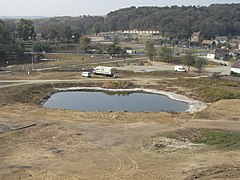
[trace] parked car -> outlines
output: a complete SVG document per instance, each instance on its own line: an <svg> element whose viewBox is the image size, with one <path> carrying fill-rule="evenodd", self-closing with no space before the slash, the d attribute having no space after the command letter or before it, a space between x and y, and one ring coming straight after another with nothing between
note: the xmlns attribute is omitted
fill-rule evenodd
<svg viewBox="0 0 240 180"><path fill-rule="evenodd" d="M182 66L175 66L174 69L174 71L179 72L186 72L186 69Z"/></svg>
<svg viewBox="0 0 240 180"><path fill-rule="evenodd" d="M82 76L85 77L91 77L91 72L88 72L84 71L83 73L82 71Z"/></svg>

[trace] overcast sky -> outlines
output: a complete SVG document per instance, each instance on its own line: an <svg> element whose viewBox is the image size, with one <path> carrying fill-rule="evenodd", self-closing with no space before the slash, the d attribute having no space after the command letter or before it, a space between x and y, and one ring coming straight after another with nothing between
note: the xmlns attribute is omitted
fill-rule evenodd
<svg viewBox="0 0 240 180"><path fill-rule="evenodd" d="M217 3L221 4L226 3L230 4L233 3L239 3L240 0L180 0L131 0L133 1L127 0L0 0L0 16L64 16L62 15L68 16L91 15L105 15L111 11L113 11L122 8L133 6L139 7L140 6L160 6L158 7L176 5L180 6L185 5L202 5L206 6Z"/></svg>

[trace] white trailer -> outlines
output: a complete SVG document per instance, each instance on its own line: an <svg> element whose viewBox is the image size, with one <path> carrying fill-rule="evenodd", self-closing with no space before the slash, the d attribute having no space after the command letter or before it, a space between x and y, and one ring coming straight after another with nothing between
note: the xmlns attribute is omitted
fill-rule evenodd
<svg viewBox="0 0 240 180"><path fill-rule="evenodd" d="M232 66L230 69L231 73L231 74L236 75L240 75L240 61L236 61Z"/></svg>
<svg viewBox="0 0 240 180"><path fill-rule="evenodd" d="M233 68L233 67L229 70L233 73L238 74L240 75L240 68Z"/></svg>
<svg viewBox="0 0 240 180"><path fill-rule="evenodd" d="M115 72L116 72L115 68L111 67L102 66L98 66L94 68L93 69L93 74L99 75L114 76L115 76Z"/></svg>

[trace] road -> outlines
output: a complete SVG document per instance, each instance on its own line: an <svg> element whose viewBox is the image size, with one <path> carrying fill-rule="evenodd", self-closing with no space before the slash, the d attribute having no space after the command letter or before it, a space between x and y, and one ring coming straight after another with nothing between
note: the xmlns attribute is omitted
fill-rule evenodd
<svg viewBox="0 0 240 180"><path fill-rule="evenodd" d="M152 62L152 65L150 66L133 66L135 65L120 67L115 67L116 69L121 70L125 70L137 72L143 72L160 71L173 71L174 67L174 65L169 64L161 62ZM207 67L204 69L204 73L208 73L210 75L215 72L219 72L222 75L229 75L230 73L230 66L216 66L218 65L211 67ZM191 66L191 70L197 70L192 67ZM186 68L187 70L187 67Z"/></svg>

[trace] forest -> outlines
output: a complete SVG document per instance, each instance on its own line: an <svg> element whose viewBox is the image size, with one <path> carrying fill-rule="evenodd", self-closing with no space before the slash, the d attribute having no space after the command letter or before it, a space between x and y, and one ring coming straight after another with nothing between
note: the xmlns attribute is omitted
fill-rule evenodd
<svg viewBox="0 0 240 180"><path fill-rule="evenodd" d="M213 4L208 7L202 6L197 7L195 6L184 6L180 7L176 6L166 7L132 7L115 11L108 14L105 22L108 28L112 30L123 29L153 30L158 30L164 36L168 36L176 38L186 38L190 37L193 32L199 31L203 34L205 38L212 38L217 35L222 36L233 36L240 35L240 4Z"/></svg>

